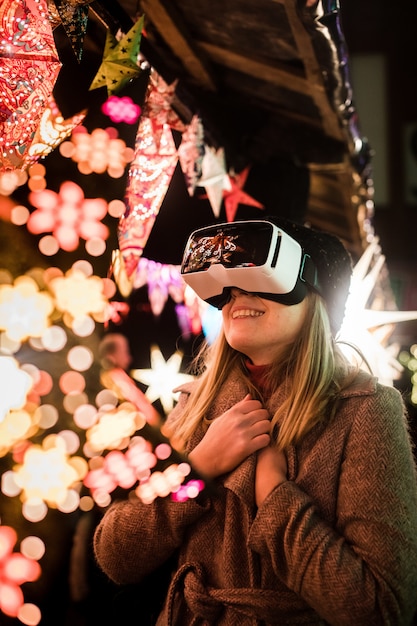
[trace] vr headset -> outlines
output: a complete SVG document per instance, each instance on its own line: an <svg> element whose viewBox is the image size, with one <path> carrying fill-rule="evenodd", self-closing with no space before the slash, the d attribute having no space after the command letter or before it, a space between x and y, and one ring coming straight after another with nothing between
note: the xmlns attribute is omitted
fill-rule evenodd
<svg viewBox="0 0 417 626"><path fill-rule="evenodd" d="M309 288L320 291L318 283L317 270L310 256L304 252L299 243L271 221L259 220L222 223L193 231L187 242L181 267L182 278L202 299L220 310L229 300L231 288L235 287L247 292L255 293L261 297L289 305L297 304L303 300Z"/></svg>

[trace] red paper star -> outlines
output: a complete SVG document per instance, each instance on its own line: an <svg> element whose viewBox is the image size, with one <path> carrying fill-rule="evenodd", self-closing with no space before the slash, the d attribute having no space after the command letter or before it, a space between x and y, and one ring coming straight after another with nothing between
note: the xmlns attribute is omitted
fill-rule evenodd
<svg viewBox="0 0 417 626"><path fill-rule="evenodd" d="M223 193L227 222L233 222L235 218L239 204L243 204L256 207L264 210L264 206L251 196L243 191L250 168L249 166L240 173L233 176L229 176L230 186L230 190L224 190Z"/></svg>

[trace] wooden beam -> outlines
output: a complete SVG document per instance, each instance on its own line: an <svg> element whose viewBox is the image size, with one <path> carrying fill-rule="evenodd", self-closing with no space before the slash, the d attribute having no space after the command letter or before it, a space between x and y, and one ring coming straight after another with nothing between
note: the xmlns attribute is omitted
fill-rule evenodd
<svg viewBox="0 0 417 626"><path fill-rule="evenodd" d="M141 0L141 7L145 14L145 19L149 20L155 27L160 35L194 80L196 84L207 90L216 91L216 84L208 65L197 52L190 36L181 17L174 9L172 3L169 5L160 0Z"/></svg>
<svg viewBox="0 0 417 626"><path fill-rule="evenodd" d="M252 76L258 79L299 93L305 95L311 95L311 88L307 83L305 77L295 75L293 67L290 71L281 67L265 64L248 57L240 55L224 48L221 48L212 44L199 42L198 48L203 49L210 59L212 61L236 71Z"/></svg>
<svg viewBox="0 0 417 626"><path fill-rule="evenodd" d="M346 138L341 126L340 120L335 110L332 106L330 102L324 86L322 72L317 60L310 35L307 31L298 14L294 0L273 0L284 5L291 28L300 56L305 68L307 81L311 88L310 93L315 103L321 114L323 127L326 134L331 137L341 140Z"/></svg>

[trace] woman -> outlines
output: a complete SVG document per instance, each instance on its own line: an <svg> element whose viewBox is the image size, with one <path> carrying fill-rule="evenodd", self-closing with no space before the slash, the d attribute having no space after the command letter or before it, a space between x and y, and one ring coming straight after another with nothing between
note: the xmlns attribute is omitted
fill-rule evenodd
<svg viewBox="0 0 417 626"><path fill-rule="evenodd" d="M199 357L200 373L194 382L183 387L178 403L166 422L166 431L187 454L192 466L212 484L198 499L180 503L160 498L148 506L135 499L113 505L106 513L95 534L96 558L107 575L118 584L139 582L177 552L179 561L157 624L177 626L197 625L246 626L281 624L332 624L336 626L411 625L417 602L417 496L415 471L404 406L398 390L380 385L372 376L349 366L336 345L335 336L341 323L351 275L350 257L337 238L289 222L266 220L218 225L197 231L190 236L182 268L183 277L201 297L221 308L223 324L216 342Z"/></svg>

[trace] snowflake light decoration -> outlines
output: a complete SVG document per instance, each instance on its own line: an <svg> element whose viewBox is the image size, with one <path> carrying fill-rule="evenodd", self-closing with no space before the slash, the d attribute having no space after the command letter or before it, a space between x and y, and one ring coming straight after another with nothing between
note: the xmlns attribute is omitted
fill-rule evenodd
<svg viewBox="0 0 417 626"><path fill-rule="evenodd" d="M48 189L29 193L29 200L36 209L30 216L27 222L27 229L34 234L38 234L51 232L61 249L70 252L78 248L80 237L86 241L93 239L100 239L107 240L109 233L108 227L100 221L107 215L107 203L103 198L85 199L83 190L75 183L71 181L64 181L58 193Z"/></svg>
<svg viewBox="0 0 417 626"><path fill-rule="evenodd" d="M49 317L54 309L54 305L53 300L47 292L40 291L38 286L34 280L28 276L20 276L15 281L13 285L5 284L0 284L0 329L5 331L6 335L11 339L19 342L25 340L30 337L40 337L48 327L50 323Z"/></svg>
<svg viewBox="0 0 417 626"><path fill-rule="evenodd" d="M49 284L50 289L54 295L55 299L56 308L70 316L72 321L89 316L97 320L103 321L108 309L108 300L105 294L106 285L104 280L96 275L88 276L82 271L73 267L63 276L58 276L52 279Z"/></svg>
<svg viewBox="0 0 417 626"><path fill-rule="evenodd" d="M114 409L100 412L97 416L97 421L92 427L87 430L86 435L89 447L96 452L126 447L126 440L129 441L131 436L145 425L146 421L145 416L141 413L130 403L125 402Z"/></svg>
<svg viewBox="0 0 417 626"><path fill-rule="evenodd" d="M120 178L124 173L126 167L132 160L134 156L134 152L132 148L127 147L125 142L118 135L116 128L109 128L105 129L99 128L94 129L90 135L84 126L78 126L73 132L70 140L61 144L60 149L61 154L66 158L71 158L77 165L78 170L83 174L87 175L93 173L102 174L106 173L113 178Z"/></svg>

